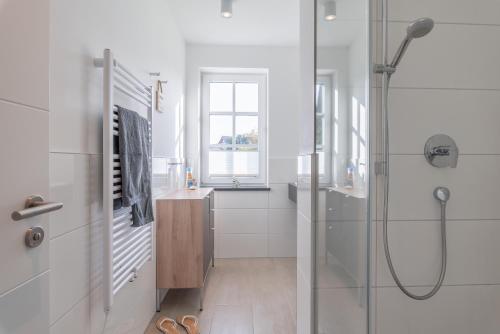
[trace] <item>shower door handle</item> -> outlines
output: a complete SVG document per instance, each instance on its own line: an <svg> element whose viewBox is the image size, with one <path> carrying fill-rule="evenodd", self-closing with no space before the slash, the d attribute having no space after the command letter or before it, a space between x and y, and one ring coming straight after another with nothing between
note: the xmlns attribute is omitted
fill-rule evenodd
<svg viewBox="0 0 500 334"><path fill-rule="evenodd" d="M27 198L25 204L25 208L21 210L15 211L11 214L11 218L16 221L25 219L46 213L59 210L63 207L63 203L57 202L45 202L42 196L36 195L32 195Z"/></svg>

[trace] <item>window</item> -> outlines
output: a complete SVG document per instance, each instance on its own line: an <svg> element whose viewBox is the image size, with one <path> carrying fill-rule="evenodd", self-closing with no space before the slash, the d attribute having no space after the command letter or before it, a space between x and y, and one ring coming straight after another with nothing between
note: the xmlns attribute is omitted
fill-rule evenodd
<svg viewBox="0 0 500 334"><path fill-rule="evenodd" d="M351 161L355 167L359 176L365 181L366 173L367 145L367 114L365 106L355 97L353 95L351 102L351 125L350 129L351 135Z"/></svg>
<svg viewBox="0 0 500 334"><path fill-rule="evenodd" d="M231 183L236 178L240 183L265 184L267 172L267 158L266 154L267 142L266 118L267 104L267 76L263 74L224 74L204 73L202 77L202 172L202 182L206 184L220 184Z"/></svg>
<svg viewBox="0 0 500 334"><path fill-rule="evenodd" d="M316 149L318 156L320 184L329 184L330 182L331 168L330 168L332 156L331 155L331 120L333 103L332 102L332 83L333 79L331 75L317 75L316 82L316 133Z"/></svg>

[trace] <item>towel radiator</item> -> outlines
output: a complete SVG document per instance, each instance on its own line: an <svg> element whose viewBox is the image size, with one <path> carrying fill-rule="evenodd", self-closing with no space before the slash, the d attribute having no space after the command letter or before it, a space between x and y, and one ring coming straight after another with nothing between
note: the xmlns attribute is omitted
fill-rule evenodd
<svg viewBox="0 0 500 334"><path fill-rule="evenodd" d="M149 140L151 141L151 127L153 94L152 87L146 85L131 72L114 58L111 50L105 48L103 58L94 59L95 66L103 69L103 225L103 276L104 308L106 312L111 309L114 297L121 288L127 283L135 280L141 267L153 257L153 223L140 227L132 227L132 215L130 207L114 210L113 205L114 201L121 198L121 185L120 158L116 151L118 139L118 120L117 109L114 103L114 98L118 97L147 109L147 116L149 123Z"/></svg>

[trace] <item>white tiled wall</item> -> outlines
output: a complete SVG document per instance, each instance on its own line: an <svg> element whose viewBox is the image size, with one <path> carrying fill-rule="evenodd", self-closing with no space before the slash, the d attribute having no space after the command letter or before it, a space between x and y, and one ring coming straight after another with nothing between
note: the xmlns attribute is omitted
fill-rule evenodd
<svg viewBox="0 0 500 334"><path fill-rule="evenodd" d="M436 279L440 266L440 251L439 208L431 193L436 186L447 186L452 191L448 206L448 268L444 286L437 295L425 302L411 300L400 292L389 273L384 255L381 222L377 222L374 289L375 305L375 326L377 334L408 333L449 334L462 333L497 333L500 326L500 274L498 270L498 256L500 240L500 212L498 208L500 169L499 133L500 89L500 68L497 63L500 56L500 5L499 1L483 0L471 2L463 0L421 1L389 1L390 23L389 27L390 53L394 52L404 34L408 22L421 16L431 16L437 23L429 36L413 41L391 83L389 102L391 110L391 181L389 223L390 248L397 271L406 286L420 286L409 290L419 293L430 291ZM428 137L437 133L446 133L456 139L460 152L457 169L436 169L427 164L422 154L423 146ZM378 219L381 207L379 200Z"/></svg>
<svg viewBox="0 0 500 334"><path fill-rule="evenodd" d="M161 72L161 79L169 81L167 112L153 115L153 155L163 157L182 153L183 133L175 130L183 128L184 72L185 50L184 40L177 29L167 2L159 0L145 2L129 1L104 1L52 0L50 4L50 62L50 200L64 202L64 208L50 216L50 253L51 257L50 304L51 333L142 333L154 313L155 297L155 270L154 261L146 263L135 282L127 285L116 296L115 303L110 313L105 316L102 298L102 159L101 150L102 116L102 70L93 67L93 58L102 56L103 48L111 48L117 58L136 73L145 81L149 80L148 72ZM26 76L22 76L25 91L39 76L26 81ZM31 7L26 13L35 11Z"/></svg>
<svg viewBox="0 0 500 334"><path fill-rule="evenodd" d="M215 249L216 257L222 258L269 257L296 257L296 211L294 203L288 200L288 191L283 191L284 187L288 188L287 184L270 184L271 191L216 191L215 198Z"/></svg>
<svg viewBox="0 0 500 334"><path fill-rule="evenodd" d="M48 181L49 114L48 110L49 90L49 0L5 0L0 2L0 148L1 156L0 189L1 194L0 213L1 218L0 231L2 238L0 245L0 334L29 334L33 333L48 334L49 328L49 243L45 241L35 249L27 248L24 243L24 236L27 229L33 226L41 226L46 234L50 233L49 220L47 215L38 216L14 222L10 216L12 212L23 207L26 197L33 194L41 194L46 200L49 196Z"/></svg>

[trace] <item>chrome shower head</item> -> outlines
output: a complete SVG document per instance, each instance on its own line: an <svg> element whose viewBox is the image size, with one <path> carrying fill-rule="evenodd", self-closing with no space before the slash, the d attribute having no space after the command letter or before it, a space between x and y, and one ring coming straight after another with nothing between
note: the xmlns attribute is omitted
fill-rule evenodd
<svg viewBox="0 0 500 334"><path fill-rule="evenodd" d="M414 21L408 26L407 31L407 35L402 42L395 55L390 65L394 70L398 65L407 49L410 43L414 38L418 38L422 37L426 35L433 29L434 25L434 21L430 18L421 18Z"/></svg>
<svg viewBox="0 0 500 334"><path fill-rule="evenodd" d="M434 22L432 19L428 18L420 18L410 24L407 29L407 37L411 39L414 38L418 38L422 37L426 35L432 30L434 26Z"/></svg>

